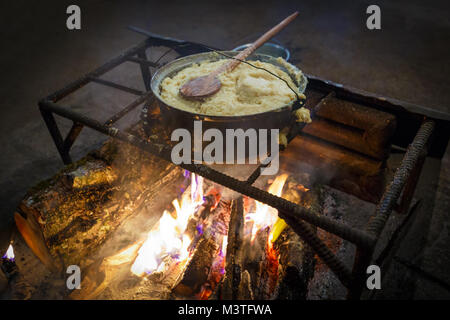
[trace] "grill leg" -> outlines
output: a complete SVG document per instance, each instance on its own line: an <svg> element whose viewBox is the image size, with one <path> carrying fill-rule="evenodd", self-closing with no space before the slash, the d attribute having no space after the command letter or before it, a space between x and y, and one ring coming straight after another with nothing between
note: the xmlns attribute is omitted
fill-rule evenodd
<svg viewBox="0 0 450 320"><path fill-rule="evenodd" d="M140 66L143 79L146 90L147 91L149 91L151 88L150 84L151 82L151 73L149 69L149 67L142 63L141 62ZM148 61L146 53L145 48L144 49L139 51L136 55L140 58Z"/></svg>
<svg viewBox="0 0 450 320"><path fill-rule="evenodd" d="M74 122L69 132L64 141L64 149L66 153L70 153L69 152L73 144L79 135L84 126L79 123L75 122Z"/></svg>
<svg viewBox="0 0 450 320"><path fill-rule="evenodd" d="M40 111L43 118L51 135L59 153L64 164L69 164L73 162L69 154L68 149L65 148L63 139L52 112L44 110L40 107Z"/></svg>
<svg viewBox="0 0 450 320"><path fill-rule="evenodd" d="M425 148L420 155L418 160L409 177L408 178L401 197L400 202L397 208L398 213L406 214L408 211L415 191L422 169L424 163L426 158L427 153Z"/></svg>
<svg viewBox="0 0 450 320"><path fill-rule="evenodd" d="M347 300L359 300L361 296L362 292L364 288L366 277L366 270L370 263L372 254L372 250L364 250L360 248L357 248L355 256L353 268L352 273L352 278L353 282L349 288L347 295Z"/></svg>

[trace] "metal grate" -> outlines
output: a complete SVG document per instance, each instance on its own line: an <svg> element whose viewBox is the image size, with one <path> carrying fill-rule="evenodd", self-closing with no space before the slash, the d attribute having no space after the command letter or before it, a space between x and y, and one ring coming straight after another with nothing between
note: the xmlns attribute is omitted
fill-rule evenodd
<svg viewBox="0 0 450 320"><path fill-rule="evenodd" d="M151 76L150 67L159 67L158 63L147 61L146 49L155 46L165 46L171 48L181 55L186 55L205 51L204 47L195 43L153 35L144 41L67 86L43 99L39 103L40 111L62 159L66 165L72 162L69 152L73 144L85 126L111 137L131 144L146 152L171 162L171 148L167 145L148 142L132 134L114 127L114 123L139 106L148 101L152 96L150 85ZM435 121L420 116L422 123L395 174L394 178L385 191L371 220L365 230L357 229L327 217L318 215L310 210L253 186L260 173L259 167L245 180L238 180L203 164L182 164L181 167L249 197L278 209L280 215L291 227L317 254L336 275L348 290L350 298L359 298L364 283L363 278L367 266L370 262L373 251L388 218L398 200L408 208L427 149L427 144L435 126ZM56 103L90 82L94 82L136 95L139 97L103 123ZM310 85L318 87L334 95L345 95L355 101L366 101L376 108L396 110L399 105L398 101L392 102L355 90L351 90L324 80L309 76ZM357 245L357 254L352 270L336 257L326 245L318 238L311 225L318 227ZM127 61L139 64L146 90L145 92L109 81L103 80L100 76ZM73 124L67 136L63 138L54 117L54 114L72 120ZM302 126L291 127L288 137L289 142L301 131ZM317 101L315 106L319 106L329 95ZM409 107L400 104L404 111ZM401 195L405 185L409 186Z"/></svg>

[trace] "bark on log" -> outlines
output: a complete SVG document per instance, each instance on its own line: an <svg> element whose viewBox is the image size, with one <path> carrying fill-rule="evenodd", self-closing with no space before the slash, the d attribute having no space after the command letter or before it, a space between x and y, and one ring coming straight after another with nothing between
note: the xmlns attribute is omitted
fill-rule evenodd
<svg viewBox="0 0 450 320"><path fill-rule="evenodd" d="M113 170L111 166L107 165L104 161L96 160L92 160L82 165L75 170L70 172L63 175L62 176L63 181L68 188L73 188L78 189L97 186L102 185L106 185L114 183L118 179L117 173Z"/></svg>
<svg viewBox="0 0 450 320"><path fill-rule="evenodd" d="M315 265L314 253L310 247L306 245L298 235L287 224L285 228L281 233L274 243L273 246L279 254L278 285L274 295L276 299L299 300L305 300L308 292L308 284L314 274L314 263ZM283 198L306 207L310 207L315 211L321 212L319 195L320 191L318 188L310 187L310 191L300 191L295 187L299 185L294 178L290 178L287 182L288 188L283 194ZM306 180L304 183L308 185Z"/></svg>
<svg viewBox="0 0 450 320"><path fill-rule="evenodd" d="M217 277L217 266L213 265L219 256L221 250L220 245L223 240L223 237L227 235L230 218L231 205L229 202L221 200L218 204L216 208L209 212L208 206L203 212L208 212L207 216L202 218L202 229L201 234L198 238L193 240L193 244L195 248L190 258L187 266L184 272L180 277L173 289L173 293L187 297L192 297L198 294L202 288L206 286L215 291L217 287L217 282L221 281ZM215 204L213 201L211 204Z"/></svg>
<svg viewBox="0 0 450 320"><path fill-rule="evenodd" d="M267 242L270 231L269 227L258 231L252 248L252 252L249 256L250 261L245 268L251 276L253 287L254 298L258 300L265 299L269 299L271 294L273 277L277 277L276 271L274 272L272 263L275 262L270 259L267 249Z"/></svg>
<svg viewBox="0 0 450 320"><path fill-rule="evenodd" d="M214 239L210 238L202 237L198 243L194 251L187 267L179 283L174 287L173 292L185 296L193 296L199 292L203 284L207 281L209 272L213 262L218 253L219 247Z"/></svg>
<svg viewBox="0 0 450 320"><path fill-rule="evenodd" d="M228 241L226 253L226 259L225 276L222 289L222 299L229 300L239 299L239 290L241 281L244 281L241 274L243 270L242 267L242 263L241 250L243 245L244 227L244 217L243 198L241 197L232 202L231 209L230 220L228 230Z"/></svg>
<svg viewBox="0 0 450 320"><path fill-rule="evenodd" d="M251 287L251 277L248 271L244 270L241 275L241 280L239 285L237 299L240 300L253 300L254 298L253 291Z"/></svg>
<svg viewBox="0 0 450 320"><path fill-rule="evenodd" d="M310 248L306 246L297 234L288 226L282 233L274 245L276 249L280 252L279 262L280 266L279 271L279 282L276 294L276 299L297 300L305 300L307 293L309 280L311 279L314 273L314 255Z"/></svg>
<svg viewBox="0 0 450 320"><path fill-rule="evenodd" d="M103 147L64 169L53 177L39 184L30 190L18 209L26 219L15 218L19 229L30 247L46 266L54 270L49 261L53 259L53 264L69 265L74 264L84 266L86 257L93 253L126 218L141 210L147 202L152 201L163 187L175 182L182 176L180 168L145 153L130 145L112 140L108 140ZM50 253L50 258L44 249L45 245Z"/></svg>

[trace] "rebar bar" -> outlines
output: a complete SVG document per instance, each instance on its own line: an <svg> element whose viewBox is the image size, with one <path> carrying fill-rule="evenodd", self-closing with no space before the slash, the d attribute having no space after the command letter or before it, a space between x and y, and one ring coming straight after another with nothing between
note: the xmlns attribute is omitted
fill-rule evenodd
<svg viewBox="0 0 450 320"><path fill-rule="evenodd" d="M305 208L250 185L245 181L238 180L223 173L201 164L180 164L180 167L200 175L203 177L250 197L284 212L290 215L294 218L299 218L351 242L363 247L369 247L373 244L374 240L371 236L361 230L353 228L347 225L324 216L320 216ZM73 120L81 123L93 129L115 138L132 144L147 152L171 162L171 148L166 145L150 143L131 134L123 132L115 127L109 127L102 124L98 121L76 112L70 109L62 107L50 101L43 100L39 104L41 111L50 111Z"/></svg>
<svg viewBox="0 0 450 320"><path fill-rule="evenodd" d="M129 49L124 52L101 66L93 71L85 75L50 95L46 99L51 101L56 102L71 93L77 90L85 85L90 82L90 78L96 78L111 70L113 68L119 65L127 60L127 58L136 54L141 50L149 45L149 39L143 41L137 45Z"/></svg>
<svg viewBox="0 0 450 320"><path fill-rule="evenodd" d="M298 219L294 219L290 217L286 214L279 210L279 216L284 219L289 226L301 237L303 241L309 245L319 257L334 273L346 288L350 287L352 283L352 275L350 269L343 264L336 256L319 238L311 227L306 223Z"/></svg>
<svg viewBox="0 0 450 320"><path fill-rule="evenodd" d="M380 201L377 207L374 215L368 224L366 230L372 234L376 238L378 238L386 223L392 211L397 200L398 199L411 172L414 168L424 149L432 133L436 123L432 120L424 120L413 141L409 146L400 166L396 171L393 179L387 188Z"/></svg>

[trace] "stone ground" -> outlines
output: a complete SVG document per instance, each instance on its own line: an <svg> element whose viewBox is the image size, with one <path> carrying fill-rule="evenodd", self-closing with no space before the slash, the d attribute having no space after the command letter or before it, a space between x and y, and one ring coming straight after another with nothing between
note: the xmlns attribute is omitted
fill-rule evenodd
<svg viewBox="0 0 450 320"><path fill-rule="evenodd" d="M370 31L365 28L367 1L260 1L256 3L225 1L194 2L112 1L101 0L77 1L82 10L82 31L68 31L65 27L66 7L73 2L51 0L41 3L18 0L0 4L0 35L3 43L0 55L0 98L0 143L2 150L0 157L0 248L5 247L11 233L12 214L16 205L29 187L60 170L62 163L37 109L37 100L79 77L143 39L143 37L126 29L127 25L135 25L167 36L188 39L223 48L231 48L254 39L263 31L295 10L300 10L300 17L276 39L291 49L294 61L307 73L379 94L419 104L445 112L450 112L450 86L447 79L450 69L450 26L448 1L376 1L382 11L382 30ZM450 260L449 245L449 174L450 150L441 161L428 158L414 200L422 200L398 236L404 240L393 252L383 280L383 289L371 296L378 298L449 298L450 278L447 267ZM103 139L89 130L85 130L73 148L72 155L76 159L97 146ZM122 100L112 95L97 99L92 95L96 87L84 94L91 107L102 105L118 105ZM105 110L92 107L90 115L104 115Z"/></svg>

